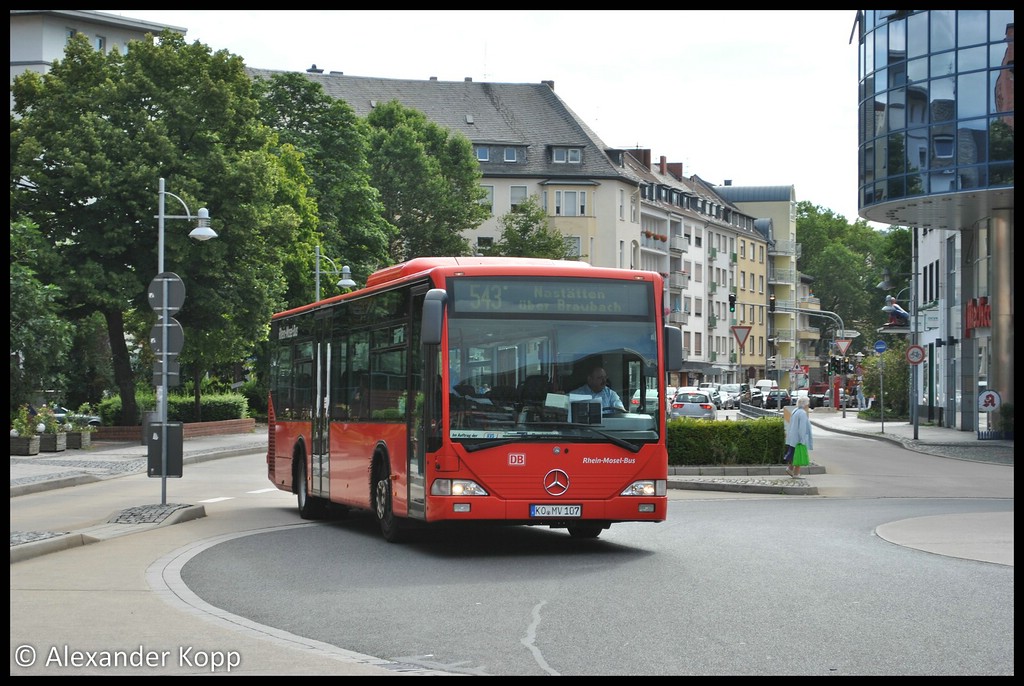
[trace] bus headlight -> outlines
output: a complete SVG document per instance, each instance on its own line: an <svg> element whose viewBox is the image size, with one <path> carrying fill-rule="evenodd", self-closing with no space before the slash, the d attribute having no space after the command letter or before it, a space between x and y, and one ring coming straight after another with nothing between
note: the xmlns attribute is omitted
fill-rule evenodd
<svg viewBox="0 0 1024 686"><path fill-rule="evenodd" d="M660 496L665 496L667 492L667 480L642 480L631 483L627 488L622 491L620 495L625 496L639 496L643 497Z"/></svg>
<svg viewBox="0 0 1024 686"><path fill-rule="evenodd" d="M487 491L474 481L462 479L435 479L431 486L431 495L450 496L484 496L488 495Z"/></svg>

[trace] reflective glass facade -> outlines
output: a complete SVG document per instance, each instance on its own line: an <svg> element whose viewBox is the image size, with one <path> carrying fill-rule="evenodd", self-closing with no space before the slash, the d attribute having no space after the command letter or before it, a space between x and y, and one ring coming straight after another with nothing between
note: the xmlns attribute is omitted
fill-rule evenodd
<svg viewBox="0 0 1024 686"><path fill-rule="evenodd" d="M1013 10L863 10L859 48L859 204L861 208L907 198L989 188L1014 186L1013 85Z"/></svg>

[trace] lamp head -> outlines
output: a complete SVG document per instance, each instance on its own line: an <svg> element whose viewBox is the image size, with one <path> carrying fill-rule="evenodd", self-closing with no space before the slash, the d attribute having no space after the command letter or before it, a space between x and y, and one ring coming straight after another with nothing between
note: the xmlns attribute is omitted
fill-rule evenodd
<svg viewBox="0 0 1024 686"><path fill-rule="evenodd" d="M197 227L190 232L189 237L199 241L205 241L217 237L217 233L210 227L210 220L208 208L203 207L198 209L197 214Z"/></svg>
<svg viewBox="0 0 1024 686"><path fill-rule="evenodd" d="M337 282L337 286L347 288L354 288L357 284L351 277L351 273L350 269L347 265L342 268L342 278Z"/></svg>

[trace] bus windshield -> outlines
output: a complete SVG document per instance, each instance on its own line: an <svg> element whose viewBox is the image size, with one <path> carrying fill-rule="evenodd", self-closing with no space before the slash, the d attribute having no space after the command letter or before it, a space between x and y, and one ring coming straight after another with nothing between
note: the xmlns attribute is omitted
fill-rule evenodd
<svg viewBox="0 0 1024 686"><path fill-rule="evenodd" d="M455 299L448 321L448 381L451 439L468 447L494 445L501 439L536 440L625 441L627 446L659 439L659 416L664 413L657 396L658 353L658 346L649 283L579 281L590 299L595 300L595 291L608 292L608 300L626 300L622 307L608 307L596 312L580 311L564 303L543 311L548 292L537 279L510 286L507 278L496 292L519 297L510 306L489 303L470 307L460 294L471 290L454 287ZM611 393L600 393L588 386L588 379L595 369L602 370ZM566 288L562 279L551 302L564 297ZM478 279L472 291L475 305L479 302L480 285ZM530 309L530 314L522 314L517 308ZM641 397L638 403L631 402L636 394Z"/></svg>

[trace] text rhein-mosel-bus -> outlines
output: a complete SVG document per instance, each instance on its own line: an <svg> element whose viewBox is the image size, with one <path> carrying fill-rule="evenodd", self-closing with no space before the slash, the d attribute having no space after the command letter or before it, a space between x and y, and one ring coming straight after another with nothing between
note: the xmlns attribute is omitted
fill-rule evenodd
<svg viewBox="0 0 1024 686"><path fill-rule="evenodd" d="M309 520L353 509L372 512L386 540L399 541L417 528L445 523L485 522L565 528L572 537L594 538L613 523L665 521L667 508L666 412L663 403L666 373L682 366L680 329L664 325L663 277L653 272L595 267L578 262L523 258L417 258L376 272L361 289L274 315L272 323L269 411L268 477L277 488L296 494L300 516ZM600 395L587 392L587 376L599 367L624 404L625 412L601 403Z"/></svg>

